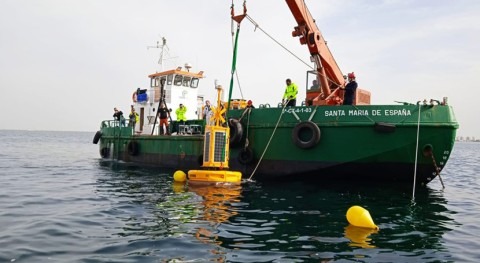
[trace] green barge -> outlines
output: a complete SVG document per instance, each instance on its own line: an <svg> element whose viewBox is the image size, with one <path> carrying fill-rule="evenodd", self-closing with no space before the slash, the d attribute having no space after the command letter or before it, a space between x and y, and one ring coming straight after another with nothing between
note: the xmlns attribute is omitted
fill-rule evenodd
<svg viewBox="0 0 480 263"><path fill-rule="evenodd" d="M426 184L435 178L445 166L453 148L458 125L451 107L447 105L421 105L361 106L310 106L279 108L262 107L255 109L239 109L229 111L230 137L230 169L241 171L246 179L254 173L253 180L293 180L297 179L317 181L333 180L413 182L415 176L418 183ZM99 147L101 158L125 161L147 166L154 166L187 171L201 168L203 157L204 138L202 133L166 136L154 135L137 135L131 127L120 127L118 121L102 121L99 139ZM186 126L199 127L200 121L187 121Z"/></svg>

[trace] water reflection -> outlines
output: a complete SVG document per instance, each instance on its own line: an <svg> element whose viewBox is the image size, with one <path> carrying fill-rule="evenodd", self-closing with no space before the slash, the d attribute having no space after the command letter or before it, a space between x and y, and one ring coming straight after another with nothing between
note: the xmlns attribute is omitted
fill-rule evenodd
<svg viewBox="0 0 480 263"><path fill-rule="evenodd" d="M202 184L188 184L188 192L193 192L202 197L203 199L202 203L204 207L203 218L204 219L216 224L225 222L231 217L237 215L238 213L232 204L240 202L240 198L242 189L242 185L228 184L213 184L208 185Z"/></svg>
<svg viewBox="0 0 480 263"><path fill-rule="evenodd" d="M204 244L208 244L216 246L209 250L212 255L212 259L218 262L225 262L225 254L226 254L221 246L223 242L219 240L219 234L220 230L218 228L221 223L228 222L229 218L238 214L233 204L240 202L241 193L242 189L241 185L236 184L214 183L203 184L203 183L188 184L188 187L182 183L177 183L173 182L173 188L176 193L182 193L184 194L193 193L200 197L201 210L197 219L204 220L206 224L197 223L194 235L197 240Z"/></svg>
<svg viewBox="0 0 480 263"><path fill-rule="evenodd" d="M453 220L453 212L448 210L443 192L427 188L417 191L415 203L411 204L411 189L401 189L389 187L374 187L355 185L318 185L299 183L264 184L256 182L245 183L241 185L183 185L173 184L170 178L142 170L126 169L99 181L99 192L108 192L117 202L114 206L115 211L124 211L119 216L126 226L122 228L121 236L127 236L135 240L148 239L167 240L174 236L194 255L201 254L206 258L217 261L227 260L233 262L252 259L256 261L341 260L353 260L360 255L369 258L381 255L385 261L403 262L436 260L441 261L451 259L443 238L457 224ZM375 222L380 227L380 231L350 227L345 217L346 212L351 205L360 205L369 210Z"/></svg>
<svg viewBox="0 0 480 263"><path fill-rule="evenodd" d="M366 228L358 227L352 225L348 225L345 229L345 237L349 239L351 241L348 245L353 247L368 248L373 248L377 247L371 244L372 238L371 240L370 235L378 233L378 230L374 229L370 229Z"/></svg>

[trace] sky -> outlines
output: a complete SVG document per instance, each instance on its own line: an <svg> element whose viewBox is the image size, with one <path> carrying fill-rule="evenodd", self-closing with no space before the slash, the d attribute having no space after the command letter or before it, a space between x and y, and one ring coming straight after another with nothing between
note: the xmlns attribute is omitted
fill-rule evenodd
<svg viewBox="0 0 480 263"><path fill-rule="evenodd" d="M139 87L146 89L149 85L148 75L159 70L159 49L148 48L165 36L169 50L169 59L164 62L164 67L175 67L190 63L193 71L205 71L206 78L202 80L199 92L208 99L215 99L214 80L228 87L231 78L232 48L232 27L230 16L232 1L141 0L0 0L0 88L2 95L0 129L79 131L97 131L102 120L111 119L114 106L128 112L132 92ZM448 97L460 126L457 135L480 138L479 109L480 87L475 77L480 76L480 1L476 0L305 0L342 72L355 72L360 87L372 92L372 104L393 104L397 101L413 102ZM255 104L266 103L277 105L284 92L286 78L290 78L301 88L305 87L306 71L311 69L303 62L310 64L308 49L290 35L296 22L283 0L248 0L248 14L262 30L257 29L249 20L243 20L240 28L237 69L239 83L235 83L232 98L252 99ZM243 1L234 1L235 13L241 14ZM273 38L298 57L294 57L270 38ZM297 100L303 100L305 96L301 94Z"/></svg>

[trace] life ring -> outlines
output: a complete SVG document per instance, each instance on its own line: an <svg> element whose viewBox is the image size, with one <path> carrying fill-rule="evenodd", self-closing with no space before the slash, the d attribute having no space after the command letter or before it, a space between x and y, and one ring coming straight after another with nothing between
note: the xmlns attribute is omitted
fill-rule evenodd
<svg viewBox="0 0 480 263"><path fill-rule="evenodd" d="M307 149L311 148L317 144L320 140L320 136L321 134L320 129L314 122L310 121L305 121L297 124L294 128L292 132L292 139L295 145L303 149Z"/></svg>
<svg viewBox="0 0 480 263"><path fill-rule="evenodd" d="M109 157L110 149L111 148L105 147L103 148L101 148L100 151L100 156L103 158L107 158Z"/></svg>
<svg viewBox="0 0 480 263"><path fill-rule="evenodd" d="M137 91L134 91L133 95L132 93L132 100L133 102L137 102Z"/></svg>
<svg viewBox="0 0 480 263"><path fill-rule="evenodd" d="M134 141L130 141L127 146L127 150L129 155L134 156L138 155L139 151L139 146L138 142Z"/></svg>
<svg viewBox="0 0 480 263"><path fill-rule="evenodd" d="M239 120L232 118L231 117L228 122L230 130L230 145L233 146L234 146L240 143L241 140L243 135L243 129L242 125Z"/></svg>
<svg viewBox="0 0 480 263"><path fill-rule="evenodd" d="M238 161L242 164L248 164L252 163L254 159L254 155L253 151L250 148L246 147L248 148L243 148L239 153L237 157Z"/></svg>
<svg viewBox="0 0 480 263"><path fill-rule="evenodd" d="M99 129L99 132L98 130L94 136L93 140L93 144L97 144L100 139L102 135L102 133Z"/></svg>

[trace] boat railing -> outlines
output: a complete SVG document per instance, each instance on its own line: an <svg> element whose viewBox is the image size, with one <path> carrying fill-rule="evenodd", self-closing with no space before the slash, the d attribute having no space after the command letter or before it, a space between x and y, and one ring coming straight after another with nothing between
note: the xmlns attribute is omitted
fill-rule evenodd
<svg viewBox="0 0 480 263"><path fill-rule="evenodd" d="M126 119L121 121L115 120L106 120L102 121L101 126L101 130L107 134L115 134L120 135L120 134L124 136L133 135L135 131L134 132L134 127L131 125L129 120Z"/></svg>
<svg viewBox="0 0 480 263"><path fill-rule="evenodd" d="M121 121L117 120L106 120L102 121L101 127L103 128L114 127L131 127L130 122L129 120L125 119Z"/></svg>

